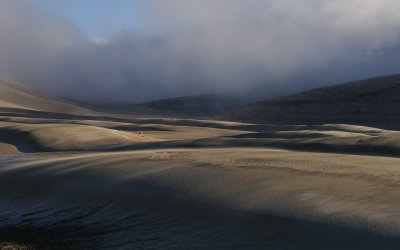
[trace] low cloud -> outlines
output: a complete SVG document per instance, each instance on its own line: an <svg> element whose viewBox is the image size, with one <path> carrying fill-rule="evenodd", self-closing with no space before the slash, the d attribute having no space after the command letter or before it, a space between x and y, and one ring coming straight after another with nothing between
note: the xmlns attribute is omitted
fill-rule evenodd
<svg viewBox="0 0 400 250"><path fill-rule="evenodd" d="M296 0L221 0L217 1L207 0L140 0L140 14L136 18L140 25L133 30L128 30L103 38L89 37L74 24L45 12L31 2L22 0L2 0L0 4L0 74L12 77L53 93L83 100L101 102L136 102L174 96L221 92L233 92L251 94L258 98L268 97L270 88L285 94L296 91L331 83L399 72L400 46L400 15L396 12L400 7L400 2L396 0Z"/></svg>

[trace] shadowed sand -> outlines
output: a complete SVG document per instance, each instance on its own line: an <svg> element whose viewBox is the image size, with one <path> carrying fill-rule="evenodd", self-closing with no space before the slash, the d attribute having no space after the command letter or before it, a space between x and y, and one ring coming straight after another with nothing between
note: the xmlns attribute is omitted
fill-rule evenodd
<svg viewBox="0 0 400 250"><path fill-rule="evenodd" d="M280 150L236 148L230 149L173 150L155 150L115 153L65 154L56 156L42 155L16 158L2 169L1 187L9 189L8 195L23 195L29 193L29 198L41 197L56 198L51 196L56 193L60 201L86 199L90 197L92 192L103 196L105 201L120 198L121 205L129 206L136 193L135 189L141 186L146 187L141 191L157 198L157 192L164 192L172 199L180 197L188 202L199 203L208 203L236 210L278 215L339 224L351 227L363 228L387 234L396 235L400 234L400 219L398 215L400 202L397 198L397 184L400 180L399 159L393 158L297 152ZM117 185L121 192L112 192ZM35 181L30 185L30 179L34 176ZM19 182L25 183L22 187Z"/></svg>
<svg viewBox="0 0 400 250"><path fill-rule="evenodd" d="M175 222L179 224L181 220L193 223L205 223L203 230L213 230L216 223L221 238L226 227L243 240L249 240L248 247L286 246L293 247L303 245L310 249L337 247L352 249L378 249L382 246L395 250L400 232L398 186L400 175L398 168L400 160L395 158L298 152L253 148L234 148L236 149L155 150L109 153L76 153L51 155L45 154L9 157L2 160L7 163L0 171L0 189L9 191L2 194L2 200L14 201L12 206L19 208L13 213L1 210L2 217L8 213L7 224L29 220L29 224L48 225L49 213L67 207L80 207L84 213L92 213L94 207L113 221L119 218L124 224L132 212L151 214L151 219L171 220L172 224L166 227L174 227ZM92 225L100 222L75 219L79 223ZM262 241L263 237L278 237L277 242ZM339 241L347 237L355 237L347 243ZM320 232L315 239L318 230L328 230L326 235ZM282 224L289 224L291 228L281 229ZM206 242L215 247L220 243ZM149 246L159 243L149 241ZM121 233L127 230L118 227Z"/></svg>
<svg viewBox="0 0 400 250"><path fill-rule="evenodd" d="M396 131L342 124L310 125L263 125L207 120L139 117L101 113L91 114L85 111L63 112L64 106L53 106L52 110L37 105L36 111L25 109L36 102L23 105L17 100L5 99L0 117L0 242L15 242L41 249L295 249L398 249L400 242L400 134Z"/></svg>

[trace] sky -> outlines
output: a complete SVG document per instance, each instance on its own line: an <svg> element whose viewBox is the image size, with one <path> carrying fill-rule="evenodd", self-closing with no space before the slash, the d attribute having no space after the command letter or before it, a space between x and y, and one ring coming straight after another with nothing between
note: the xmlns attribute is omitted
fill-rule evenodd
<svg viewBox="0 0 400 250"><path fill-rule="evenodd" d="M287 94L320 86L400 72L400 14L400 0L218 0L22 0L0 0L0 75L15 79L51 93L90 102L113 103L120 102L133 103L178 96L217 93L237 94L247 98L262 99L278 94Z"/></svg>
<svg viewBox="0 0 400 250"><path fill-rule="evenodd" d="M30 0L35 4L46 11L72 22L80 28L87 35L91 37L98 38L107 37L122 30L129 30L135 28L136 23L135 16L136 16L135 11L139 8L140 4L135 0L72 0Z"/></svg>

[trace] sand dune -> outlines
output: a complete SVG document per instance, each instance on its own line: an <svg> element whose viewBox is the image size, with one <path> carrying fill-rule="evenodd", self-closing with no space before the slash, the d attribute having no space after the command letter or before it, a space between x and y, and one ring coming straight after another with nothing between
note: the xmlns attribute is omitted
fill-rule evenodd
<svg viewBox="0 0 400 250"><path fill-rule="evenodd" d="M400 131L348 124L289 125L254 124L211 120L133 116L91 112L64 101L48 97L14 83L0 84L0 119L0 242L12 242L41 249L59 249L61 244L67 249L312 249L398 249L400 242L400 204L398 199L400 175Z"/></svg>
<svg viewBox="0 0 400 250"><path fill-rule="evenodd" d="M1 144L0 142L0 154L14 154L19 152L16 146L12 144L2 142Z"/></svg>
<svg viewBox="0 0 400 250"><path fill-rule="evenodd" d="M8 117L4 116L0 124L0 141L9 144L7 149L3 146L3 151L12 150L13 146L24 152L69 151L81 151L134 150L158 148L173 148L244 147L267 147L298 150L304 151L379 155L400 156L400 133L396 131L342 124L314 125L300 125L284 126L245 124L204 120L159 118L155 119L145 119L135 118L118 121L87 120Z"/></svg>
<svg viewBox="0 0 400 250"><path fill-rule="evenodd" d="M399 209L397 183L400 179L399 160L394 158L338 155L334 154L306 153L264 149L238 148L233 149L169 150L152 150L131 152L48 155L27 156L15 159L2 168L0 178L0 188L10 190L2 198L20 197L18 206L46 201L46 205L37 205L21 215L8 215L13 221L28 218L39 223L47 221L48 213L59 211L59 203L64 207L77 206L88 210L80 213L91 213L90 207L101 211L101 217L112 218L122 224L109 232L110 240L105 242L105 246L115 243L112 239L121 235L139 235L135 227L127 228L123 226L132 218L141 218L130 214L146 212L161 221L168 220L178 228L188 222L196 224L198 219L204 224L201 230L213 232L213 223L220 223L221 228L212 234L225 238L221 234L237 227L237 239L247 241L244 248L266 248L279 249L285 246L293 249L300 244L305 244L306 249L324 249L330 247L336 249L383 249L396 249L396 239L400 233ZM89 235L96 238L96 228L108 222L89 217L87 222L97 225ZM290 226L279 230L283 217ZM125 247L138 247L137 242L126 243ZM298 226L299 220L314 226ZM239 234L241 230L252 232L250 236ZM148 242L149 246L157 245L157 238ZM362 241L356 232L366 232ZM208 248L219 248L212 243L211 236ZM167 237L168 232L159 233L159 237ZM276 237L275 241L261 241L272 237ZM194 244L182 243L190 248ZM84 227L91 227L82 221ZM0 215L6 212L0 209ZM72 232L66 231L66 236ZM182 234L176 237L186 237Z"/></svg>
<svg viewBox="0 0 400 250"><path fill-rule="evenodd" d="M10 108L31 110L40 111L56 112L60 113L73 114L95 114L95 112L85 108L79 106L69 101L46 94L33 89L21 83L3 78L0 78L0 108Z"/></svg>
<svg viewBox="0 0 400 250"><path fill-rule="evenodd" d="M88 198L92 192L102 192L105 187L91 186L96 181L109 183L109 188L124 186L123 192L116 194L111 191L102 194L105 202L117 195L125 205L135 206L135 195L144 195L148 192L149 197L153 197L155 203L159 191L150 187L158 187L169 194L171 202L177 197L183 196L187 202L200 203L211 203L236 209L261 213L301 218L314 221L323 221L340 224L346 224L351 227L363 227L388 234L400 235L400 219L398 215L399 202L394 184L400 180L399 159L395 158L296 152L281 150L255 149L238 148L234 149L172 150L156 150L129 152L60 155L56 157L48 156L21 158L11 164L3 171L1 185L9 188L9 195L26 193L29 189L33 196L52 196L57 189L58 199L71 202L75 199ZM41 186L30 185L28 180L33 172ZM136 194L134 189L140 185L149 187L144 194ZM81 190L78 196L71 196L75 188ZM79 187L72 185L75 179L81 179ZM27 181L25 186L16 185L22 180Z"/></svg>
<svg viewBox="0 0 400 250"><path fill-rule="evenodd" d="M10 144L15 144L16 147L28 152L49 151L72 151L93 150L108 146L117 145L123 145L142 142L158 141L151 137L136 133L132 133L94 126L70 124L34 124L36 125L0 123L0 139L2 139Z"/></svg>
<svg viewBox="0 0 400 250"><path fill-rule="evenodd" d="M288 125L248 124L207 120L156 118L74 116L47 118L33 114L29 117L3 114L0 121L0 190L8 190L0 193L0 219L4 220L0 232L0 241L14 241L39 247L56 246L61 239L81 248L114 248L115 244L129 248L137 248L140 241L124 242L134 236L139 238L156 237L145 245L164 249L173 242L159 239L177 239L183 248L265 248L278 249L285 247L291 249L301 244L307 249L324 249L329 246L342 249L395 249L400 241L400 228L397 183L400 179L400 159L386 156L399 156L400 132L367 127L341 124L311 125ZM196 245L194 240L202 232L213 234L211 238L199 240L206 245ZM76 231L92 239L90 244L75 235ZM227 239L233 236L237 239L227 246ZM68 228L58 229L59 224ZM50 217L55 224L49 224ZM20 228L28 220L28 225ZM174 231L164 230L173 227ZM27 241L18 241L27 237Z"/></svg>

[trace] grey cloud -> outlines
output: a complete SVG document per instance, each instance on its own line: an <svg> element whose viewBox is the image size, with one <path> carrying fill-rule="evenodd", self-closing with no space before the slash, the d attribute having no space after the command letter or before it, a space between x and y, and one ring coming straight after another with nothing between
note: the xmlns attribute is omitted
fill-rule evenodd
<svg viewBox="0 0 400 250"><path fill-rule="evenodd" d="M268 88L277 89L284 93L330 83L399 72L400 17L396 12L400 7L400 2L396 0L296 0L221 0L217 1L209 0L141 0L141 15L136 18L142 23L140 29L122 32L101 40L89 38L74 25L42 11L27 0L2 0L0 4L0 73L13 77L57 94L91 101L136 102L163 97L218 92L258 93L259 97L268 95ZM255 91L264 88L266 92Z"/></svg>

